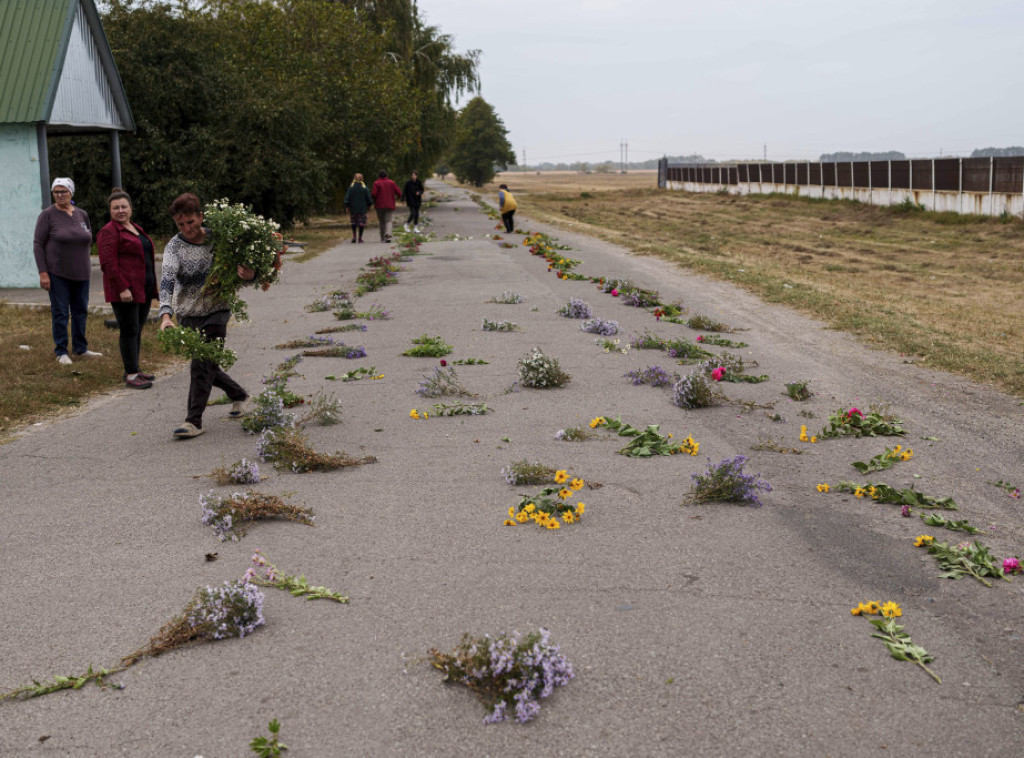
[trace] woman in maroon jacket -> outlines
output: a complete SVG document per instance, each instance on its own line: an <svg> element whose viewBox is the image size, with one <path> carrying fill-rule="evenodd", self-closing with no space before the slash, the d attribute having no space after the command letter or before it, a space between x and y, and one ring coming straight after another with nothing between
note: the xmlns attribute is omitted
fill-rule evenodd
<svg viewBox="0 0 1024 758"><path fill-rule="evenodd" d="M147 322L152 300L158 296L153 242L142 229L131 221L132 207L130 196L121 188L114 188L108 199L111 221L101 229L96 239L103 276L105 300L110 303L120 330L119 345L125 372L125 385L132 388L146 389L151 387L155 376L139 371L142 326Z"/></svg>

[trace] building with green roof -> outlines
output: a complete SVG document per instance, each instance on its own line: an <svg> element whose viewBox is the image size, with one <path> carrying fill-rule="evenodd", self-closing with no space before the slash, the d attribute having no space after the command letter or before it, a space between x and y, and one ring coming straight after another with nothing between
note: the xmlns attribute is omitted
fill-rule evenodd
<svg viewBox="0 0 1024 758"><path fill-rule="evenodd" d="M119 132L135 130L127 99L94 0L0 0L0 178L0 287L19 287L39 285L32 249L35 222L40 210L50 204L50 182L55 176L64 175L57 166L51 174L47 148L47 135L104 132L110 135L112 186L121 186Z"/></svg>

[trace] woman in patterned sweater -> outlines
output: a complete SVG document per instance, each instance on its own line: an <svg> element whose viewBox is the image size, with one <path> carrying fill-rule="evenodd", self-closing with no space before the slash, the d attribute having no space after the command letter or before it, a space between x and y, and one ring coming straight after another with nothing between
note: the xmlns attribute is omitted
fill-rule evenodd
<svg viewBox="0 0 1024 758"><path fill-rule="evenodd" d="M207 341L224 340L231 313L228 302L215 299L204 292L213 257L209 231L203 227L202 207L197 196L185 192L171 204L169 211L179 231L165 246L160 284L160 331L174 325L171 316L176 314L180 325L202 331ZM216 364L209 360L192 360L186 421L173 431L173 436L182 440L203 434L202 417L213 387L222 388L232 402L231 418L241 417L248 393ZM252 270L239 265L238 274L242 280L252 280L256 273Z"/></svg>

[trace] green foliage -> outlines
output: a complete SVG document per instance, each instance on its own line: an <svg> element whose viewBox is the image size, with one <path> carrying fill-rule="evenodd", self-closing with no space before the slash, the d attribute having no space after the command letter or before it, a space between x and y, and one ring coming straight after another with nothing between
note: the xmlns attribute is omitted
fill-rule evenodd
<svg viewBox="0 0 1024 758"><path fill-rule="evenodd" d="M138 129L121 137L124 184L133 193L136 219L150 231L173 231L165 210L179 193L191 190L204 199L226 196L286 225L336 203L332 191L355 172L387 167L395 172L435 162L444 150L456 120L450 98L477 88L478 52L456 53L451 37L423 23L413 2L325 2L321 0L206 0L200 4L163 0L107 0L102 18ZM51 138L51 161L78 181L78 203L100 217L109 191L110 158L105 135Z"/></svg>
<svg viewBox="0 0 1024 758"><path fill-rule="evenodd" d="M808 387L809 382L805 380L804 381L794 382L785 384L786 394L789 398L795 401L803 401L809 399L813 394Z"/></svg>
<svg viewBox="0 0 1024 758"><path fill-rule="evenodd" d="M901 436L905 434L902 428L902 421L896 418L884 416L876 411L871 411L865 414L853 407L847 411L841 408L829 415L828 426L822 429L818 436L824 438L832 438L842 436L854 436L858 437L869 436Z"/></svg>
<svg viewBox="0 0 1024 758"><path fill-rule="evenodd" d="M456 119L455 138L450 150L449 163L458 181L480 187L495 178L495 165L515 164L516 160L514 152L507 138L507 129L492 107L481 97L477 96L467 103Z"/></svg>
<svg viewBox="0 0 1024 758"><path fill-rule="evenodd" d="M873 484L869 482L862 485L842 480L836 487L837 490L854 493L857 497L862 497L866 494L877 502L911 506L915 508L932 509L958 510L958 506L952 497L933 497L918 492L911 488L897 489L884 484Z"/></svg>
<svg viewBox="0 0 1024 758"><path fill-rule="evenodd" d="M453 350L452 346L448 345L441 336L436 336L432 337L424 334L419 337L412 340L414 347L410 348L402 353L403 356L420 357L440 357L450 354Z"/></svg>
<svg viewBox="0 0 1024 758"><path fill-rule="evenodd" d="M934 556L943 571L939 578L959 579L964 576L972 576L987 587L991 587L991 583L984 577L1001 578L1010 581L1004 574L1002 569L991 555L988 547L976 541L972 544L954 545L935 542L924 545L928 553Z"/></svg>
<svg viewBox="0 0 1024 758"><path fill-rule="evenodd" d="M909 634L904 631L904 627L896 623L896 618L884 618L882 619L869 619L870 623L877 629L871 636L882 640L886 648L895 660L911 662L919 666L937 682L941 684L941 679L925 665L934 661L934 657L922 647L915 644Z"/></svg>
<svg viewBox="0 0 1024 758"><path fill-rule="evenodd" d="M954 531L963 531L970 534L977 534L983 531L971 525L967 519L954 521L946 519L937 513L927 514L921 513L920 517L926 525L939 527Z"/></svg>
<svg viewBox="0 0 1024 758"><path fill-rule="evenodd" d="M283 752L287 751L288 747L277 739L280 728L280 724L275 718L269 722L268 729L271 734L271 739L262 736L254 738L250 743L250 747L252 751L262 758L280 758Z"/></svg>
<svg viewBox="0 0 1024 758"><path fill-rule="evenodd" d="M202 332L186 327L168 327L160 332L158 337L162 350L166 353L177 355L194 360L211 360L223 369L227 370L236 362L237 356L233 351L225 347L224 340L217 339L208 342Z"/></svg>

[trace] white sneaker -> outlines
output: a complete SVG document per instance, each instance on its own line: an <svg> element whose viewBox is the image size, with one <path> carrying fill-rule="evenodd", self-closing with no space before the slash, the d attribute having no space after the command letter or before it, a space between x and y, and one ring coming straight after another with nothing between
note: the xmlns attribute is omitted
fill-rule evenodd
<svg viewBox="0 0 1024 758"><path fill-rule="evenodd" d="M63 354L57 357L57 362L63 365L71 365L72 361L69 355Z"/></svg>
<svg viewBox="0 0 1024 758"><path fill-rule="evenodd" d="M418 234L422 233L421 232L421 229L417 226L414 228L414 232Z"/></svg>
<svg viewBox="0 0 1024 758"><path fill-rule="evenodd" d="M404 230L407 232L411 231L410 230L410 228L408 224L404 224Z"/></svg>
<svg viewBox="0 0 1024 758"><path fill-rule="evenodd" d="M101 357L104 355L102 353L89 350L84 351L75 355L84 357L95 358Z"/></svg>

